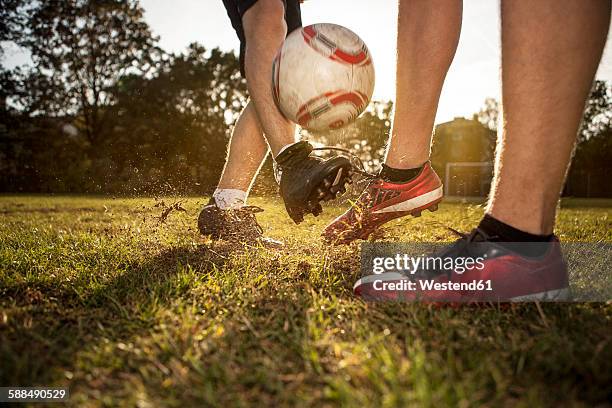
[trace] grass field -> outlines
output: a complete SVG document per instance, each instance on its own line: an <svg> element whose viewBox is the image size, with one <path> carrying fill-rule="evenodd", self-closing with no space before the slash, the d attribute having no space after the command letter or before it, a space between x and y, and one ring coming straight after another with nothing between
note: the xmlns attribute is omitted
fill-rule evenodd
<svg viewBox="0 0 612 408"><path fill-rule="evenodd" d="M202 240L195 231L195 219L204 199L182 199L183 211L171 211L163 224L156 219L165 209L158 200L84 197L0 196L0 386L69 386L72 406L274 406L299 405L395 406L416 404L426 406L591 406L609 401L612 396L612 304L531 304L448 307L414 304L369 304L353 297L351 288L359 273L359 245L331 249L318 242L319 232L341 208L330 208L318 219L310 218L298 227L291 224L278 200L252 199L266 210L259 218L268 235L286 242L284 249L242 248ZM483 213L478 204L445 203L437 213L391 223L386 233L390 240L452 241L455 236L436 222L468 231ZM565 241L612 242L612 201L566 201L559 215L557 234ZM165 207L178 199L164 198Z"/></svg>

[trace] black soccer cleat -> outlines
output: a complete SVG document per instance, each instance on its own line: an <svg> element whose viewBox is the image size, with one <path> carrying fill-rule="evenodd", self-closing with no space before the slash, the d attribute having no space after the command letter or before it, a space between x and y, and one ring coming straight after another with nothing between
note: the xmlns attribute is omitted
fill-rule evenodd
<svg viewBox="0 0 612 408"><path fill-rule="evenodd" d="M317 216L323 212L320 202L329 201L343 194L346 190L346 183L351 181L352 163L345 157L339 156L325 160L321 158L310 155L313 150L313 146L305 140L294 144L277 156L276 163L281 173L280 178L280 193L283 199L287 211L292 220L297 224L303 221L305 215L310 213Z"/></svg>
<svg viewBox="0 0 612 408"><path fill-rule="evenodd" d="M241 208L224 210L219 208L216 203L213 197L209 202L201 211L198 218L198 228L201 234L205 236L209 236L215 240L221 240L245 242L258 240L262 238L263 230L256 220L255 213L262 212L261 208L253 206L246 206Z"/></svg>

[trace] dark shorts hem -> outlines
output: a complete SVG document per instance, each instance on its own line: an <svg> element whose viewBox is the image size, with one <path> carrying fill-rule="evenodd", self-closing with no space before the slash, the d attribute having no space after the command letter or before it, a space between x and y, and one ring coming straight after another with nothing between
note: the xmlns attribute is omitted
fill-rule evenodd
<svg viewBox="0 0 612 408"><path fill-rule="evenodd" d="M243 77L245 77L244 66L244 56L246 44L246 40L242 23L242 18L245 12L259 0L222 0L232 25L240 41L240 54L239 58L240 64L240 71ZM285 19L287 26L287 34L302 26L300 5L299 0L278 0L283 1L285 8Z"/></svg>

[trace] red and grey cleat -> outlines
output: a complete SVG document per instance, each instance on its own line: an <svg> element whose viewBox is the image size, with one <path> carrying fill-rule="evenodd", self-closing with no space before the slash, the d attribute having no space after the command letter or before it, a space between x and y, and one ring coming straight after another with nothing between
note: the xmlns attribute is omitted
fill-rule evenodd
<svg viewBox="0 0 612 408"><path fill-rule="evenodd" d="M558 239L554 237L549 242L497 242L477 228L448 248L428 256L429 259L455 260L451 269L427 269L422 267L413 273L387 272L381 274L364 276L354 284L354 294L365 299L387 301L464 302L469 303L494 302L567 301L571 299L567 268ZM468 259L475 260L469 266L464 262Z"/></svg>
<svg viewBox="0 0 612 408"><path fill-rule="evenodd" d="M371 182L350 209L330 223L325 229L322 235L326 242L337 245L346 244L358 239L367 239L371 233L388 221L408 215L418 217L424 209L435 211L443 196L443 187L439 177L432 168L428 161L419 174L409 182L403 183L391 183L378 178Z"/></svg>

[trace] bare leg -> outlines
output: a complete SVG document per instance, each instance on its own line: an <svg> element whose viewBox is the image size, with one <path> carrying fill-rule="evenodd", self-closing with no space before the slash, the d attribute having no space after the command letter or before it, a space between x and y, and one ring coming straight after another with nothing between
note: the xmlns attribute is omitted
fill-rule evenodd
<svg viewBox="0 0 612 408"><path fill-rule="evenodd" d="M428 160L435 116L444 79L454 56L460 35L462 12L462 0L400 0L398 18L396 93L396 103L390 143L385 163L391 167L404 169L418 167Z"/></svg>
<svg viewBox="0 0 612 408"><path fill-rule="evenodd" d="M241 114L234 128L229 144L227 160L218 185L217 189L236 189L248 192L268 152L268 147L264 139L262 130L252 102L249 102Z"/></svg>
<svg viewBox="0 0 612 408"><path fill-rule="evenodd" d="M556 208L575 141L585 103L605 44L610 18L610 0L566 0L514 1L502 0L502 41L503 127L496 157L495 175L487 212L495 218L520 230L534 234L552 234Z"/></svg>
<svg viewBox="0 0 612 408"><path fill-rule="evenodd" d="M295 142L295 126L281 115L273 99L271 82L272 74L272 62L286 35L287 28L284 18L284 3L280 0L258 0L243 16L243 23L246 40L245 69L248 89L268 143L275 157L283 147Z"/></svg>

